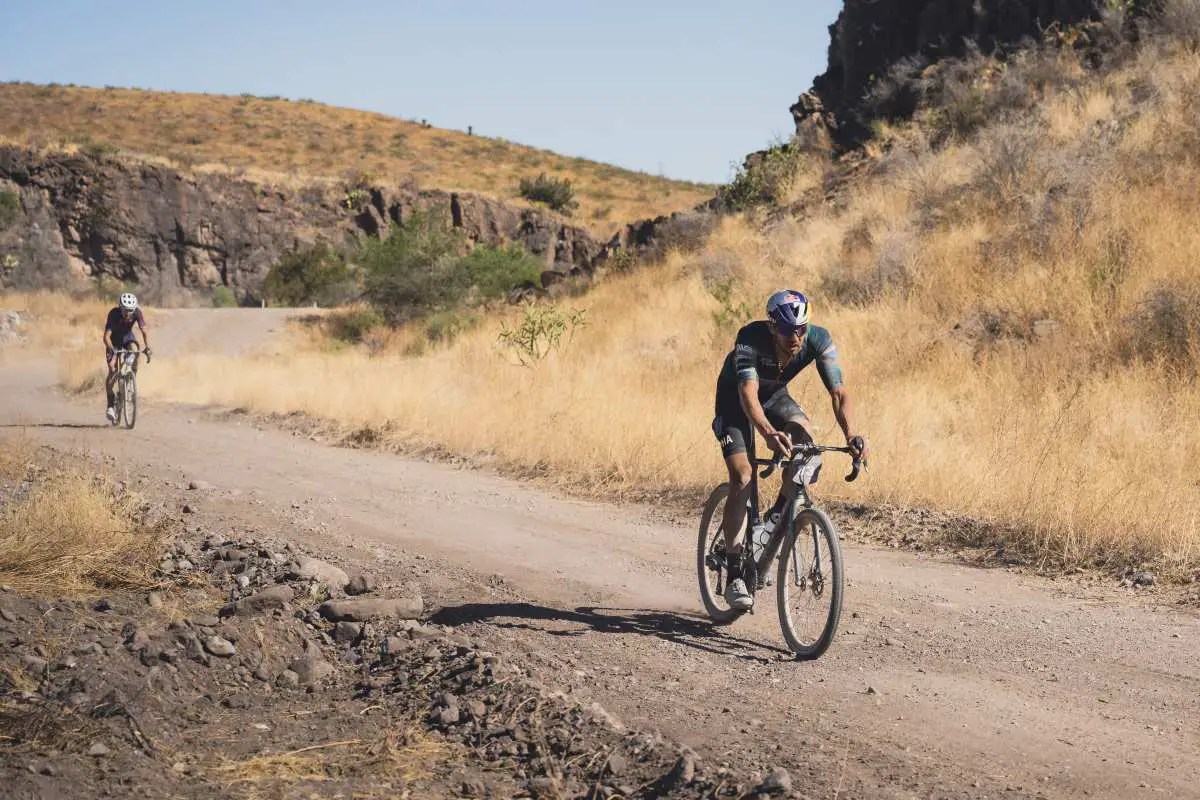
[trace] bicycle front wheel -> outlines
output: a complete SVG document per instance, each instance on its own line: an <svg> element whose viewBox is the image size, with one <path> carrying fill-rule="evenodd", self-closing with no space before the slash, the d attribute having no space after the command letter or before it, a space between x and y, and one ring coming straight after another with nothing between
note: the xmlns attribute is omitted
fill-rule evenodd
<svg viewBox="0 0 1200 800"><path fill-rule="evenodd" d="M729 487L727 483L722 483L713 491L705 505L702 516L697 545L697 570L701 596L706 611L713 622L719 625L729 625L743 615L744 611L731 608L724 599L723 591L728 579L725 563L725 541L721 528Z"/></svg>
<svg viewBox="0 0 1200 800"><path fill-rule="evenodd" d="M121 391L122 403L122 415L124 420L124 424L127 429L132 429L136 423L137 413L137 402L136 379L131 373L128 377L122 379L123 386Z"/></svg>
<svg viewBox="0 0 1200 800"><path fill-rule="evenodd" d="M822 510L809 508L797 515L795 524L779 556L777 587L777 604L782 631L789 647L799 659L815 659L824 653L831 644L840 620L843 589L843 570L839 540L833 524Z"/></svg>

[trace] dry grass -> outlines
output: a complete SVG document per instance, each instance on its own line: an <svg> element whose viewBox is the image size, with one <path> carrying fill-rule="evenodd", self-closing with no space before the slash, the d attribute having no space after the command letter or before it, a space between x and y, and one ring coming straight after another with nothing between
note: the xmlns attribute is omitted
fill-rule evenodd
<svg viewBox="0 0 1200 800"><path fill-rule="evenodd" d="M316 744L279 754L266 753L240 761L229 761L209 771L226 785L320 782L350 776L409 782L429 777L432 769L453 760L454 748L443 742L435 742L415 728L401 732L390 730L384 735L371 740L357 739Z"/></svg>
<svg viewBox="0 0 1200 800"><path fill-rule="evenodd" d="M576 216L581 224L607 235L621 222L689 209L713 196L713 186L663 178L490 138L430 127L392 117L309 102L261 98L8 83L0 85L0 140L39 147L95 149L98 141L130 153L164 159L183 169L248 170L252 176L275 182L295 182L362 175L393 183L413 177L424 187L477 192L521 203L515 191L521 177L532 177L541 172L570 180L581 203Z"/></svg>
<svg viewBox="0 0 1200 800"><path fill-rule="evenodd" d="M435 448L478 455L582 489L614 496L699 495L723 474L709 429L714 379L733 332L712 322L721 306L707 288L717 279L736 281L731 308L745 302L756 314L763 296L782 285L805 289L815 296L817 320L834 334L875 460L867 480L850 486L831 478L818 487L825 496L951 511L998 524L992 529L1047 566L1118 565L1154 560L1170 575L1200 563L1200 489L1192 470L1200 454L1200 277L1195 117L1200 111L1200 56L1172 51L1148 55L1083 90L1052 94L1025 115L940 150L922 144L919 130L902 131L885 179L859 184L843 209L827 208L763 234L734 219L726 223L700 253L605 283L575 304L587 307L590 324L571 346L530 369L515 366L496 343L500 320L492 319L452 343L410 358L396 346L235 361L208 356L164 364L144 381L154 395L283 413L300 410L365 432L362 438L396 448ZM837 436L820 382L806 373L793 387L825 440ZM1156 93L1148 100L1141 89L1152 77Z"/></svg>
<svg viewBox="0 0 1200 800"><path fill-rule="evenodd" d="M154 585L153 571L161 549L161 534L137 523L137 499L118 490L109 480L83 472L71 470L44 474L25 495L0 507L0 581L27 593L64 595L87 594L101 588L144 588Z"/></svg>

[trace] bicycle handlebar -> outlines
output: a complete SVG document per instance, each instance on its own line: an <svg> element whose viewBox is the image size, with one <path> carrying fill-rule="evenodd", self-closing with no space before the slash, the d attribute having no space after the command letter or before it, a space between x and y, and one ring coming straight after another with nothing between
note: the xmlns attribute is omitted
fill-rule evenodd
<svg viewBox="0 0 1200 800"><path fill-rule="evenodd" d="M854 455L853 449L847 446L843 447L808 444L793 445L790 454L776 453L773 459L769 460L759 459L755 460L756 465L763 465L767 467L758 475L762 479L766 479L780 466L786 462L790 464L797 456L810 456L825 452L836 452ZM844 478L848 482L853 482L858 478L861 469L868 465L859 457L854 457L851 472Z"/></svg>
<svg viewBox="0 0 1200 800"><path fill-rule="evenodd" d="M148 364L151 360L151 355L144 350L121 348L119 349L113 349L114 355L119 356L130 354L139 355L145 355Z"/></svg>

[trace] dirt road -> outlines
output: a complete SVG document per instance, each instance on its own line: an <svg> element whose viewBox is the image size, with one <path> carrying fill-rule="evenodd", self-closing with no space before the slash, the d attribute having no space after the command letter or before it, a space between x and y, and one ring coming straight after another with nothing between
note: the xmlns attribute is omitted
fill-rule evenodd
<svg viewBox="0 0 1200 800"><path fill-rule="evenodd" d="M487 474L363 451L331 448L241 417L146 402L134 432L103 427L101 400L71 402L56 389L52 362L0 369L0 438L24 429L46 444L114 458L130 475L205 481L217 487L188 524L220 522L255 530L280 530L348 560L373 560L417 573L440 621L461 626L528 662L538 680L587 700L595 699L628 725L655 730L692 746L707 760L789 768L798 791L811 797L1200 797L1200 616L1153 602L911 554L853 545L846 546L847 588L842 628L829 654L813 664L790 661L782 647L771 597L761 598L760 612L728 629L713 629L701 618L693 570L694 529L647 508L619 507L558 497ZM250 342L279 327L252 312L174 312L155 341L162 359L191 342Z"/></svg>

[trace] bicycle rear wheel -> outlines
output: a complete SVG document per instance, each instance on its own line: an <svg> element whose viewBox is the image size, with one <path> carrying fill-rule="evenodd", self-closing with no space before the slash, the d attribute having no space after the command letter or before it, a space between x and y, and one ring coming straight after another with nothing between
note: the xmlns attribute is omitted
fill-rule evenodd
<svg viewBox="0 0 1200 800"><path fill-rule="evenodd" d="M780 552L777 585L777 605L782 631L789 647L801 659L815 659L824 653L831 644L840 620L843 589L843 571L839 540L834 526L823 511L811 508L803 510L797 517L793 529Z"/></svg>
<svg viewBox="0 0 1200 800"><path fill-rule="evenodd" d="M137 401L136 380L135 375L131 374L121 380L122 385L121 394L121 411L125 426L128 430L133 428L136 422L137 414Z"/></svg>
<svg viewBox="0 0 1200 800"><path fill-rule="evenodd" d="M723 483L714 490L705 504L700 525L697 546L697 571L702 601L706 611L714 623L721 625L731 624L746 612L730 608L724 598L723 592L728 576L725 566L725 541L721 528L729 487L727 483ZM745 527L744 515L741 526Z"/></svg>

